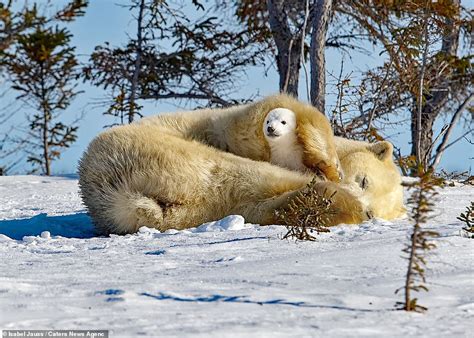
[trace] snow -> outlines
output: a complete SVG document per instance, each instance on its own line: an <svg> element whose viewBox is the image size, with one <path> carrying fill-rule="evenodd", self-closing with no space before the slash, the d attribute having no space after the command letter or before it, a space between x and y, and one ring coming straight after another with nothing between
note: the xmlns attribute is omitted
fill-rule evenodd
<svg viewBox="0 0 474 338"><path fill-rule="evenodd" d="M474 186L448 187L440 191L435 218L427 225L441 233L435 243L439 246L428 258L427 282L430 292L415 294L421 304L430 309L424 314L395 311L394 304L402 299L402 294L394 294L395 290L403 285L407 263L401 251L406 242L410 228L408 219L393 221L374 220L355 226L341 225L322 235L317 242L295 242L280 239L286 230L279 226L262 227L246 223L240 215L231 216L184 231L171 230L164 233L143 226L136 235L97 237L78 195L77 178L73 176L56 177L14 176L0 178L0 329L110 329L112 336L146 336L276 337L283 336L366 337L376 336L467 337L473 333L474 303L473 240L461 236L462 223L456 219L473 198Z"/></svg>

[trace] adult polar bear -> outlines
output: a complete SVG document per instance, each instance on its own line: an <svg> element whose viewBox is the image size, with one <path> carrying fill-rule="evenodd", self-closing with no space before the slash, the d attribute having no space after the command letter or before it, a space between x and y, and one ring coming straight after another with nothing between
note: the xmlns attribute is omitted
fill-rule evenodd
<svg viewBox="0 0 474 338"><path fill-rule="evenodd" d="M261 224L275 223L274 209L287 206L289 199L312 179L312 175L288 170L262 161L270 161L270 150L262 131L262 124L269 111L278 108L288 108L296 114L298 138L304 149L303 161L308 167L322 170L333 181L339 181L338 162L332 132L327 119L314 108L285 95L277 95L252 104L219 110L201 110L179 114L155 116L130 125L113 128L100 134L92 141L80 162L79 171L82 197L99 232L123 234L135 232L139 227L145 225L163 230L188 228L232 214L241 214L250 222ZM332 182L320 182L315 186L321 194L331 195L336 190L332 206L335 212L330 221L332 224L361 222L369 217L366 206L349 190Z"/></svg>

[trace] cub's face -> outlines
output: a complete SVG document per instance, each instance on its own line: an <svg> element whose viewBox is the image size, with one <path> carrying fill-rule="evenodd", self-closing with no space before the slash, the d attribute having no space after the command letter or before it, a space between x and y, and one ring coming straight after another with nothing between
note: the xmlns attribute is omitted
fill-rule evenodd
<svg viewBox="0 0 474 338"><path fill-rule="evenodd" d="M291 110L284 108L277 108L270 111L267 115L264 122L263 126L263 130L265 137L269 140L276 140L281 137L291 134L295 135L296 125L296 119L295 115Z"/></svg>

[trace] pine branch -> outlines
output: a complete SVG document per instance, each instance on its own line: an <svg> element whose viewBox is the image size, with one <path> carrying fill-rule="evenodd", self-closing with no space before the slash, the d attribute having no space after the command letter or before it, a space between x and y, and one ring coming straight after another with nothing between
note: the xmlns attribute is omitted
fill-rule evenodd
<svg viewBox="0 0 474 338"><path fill-rule="evenodd" d="M331 208L332 202L332 198L336 192L333 193L329 198L325 197L325 192L321 195L316 189L316 183L320 181L315 177L307 186L304 190L298 193L290 202L286 208L278 209L276 213L278 221L285 225L287 229L287 233L281 239L292 239L304 241L315 241L318 234L330 231L327 225L329 222L329 217L335 213Z"/></svg>

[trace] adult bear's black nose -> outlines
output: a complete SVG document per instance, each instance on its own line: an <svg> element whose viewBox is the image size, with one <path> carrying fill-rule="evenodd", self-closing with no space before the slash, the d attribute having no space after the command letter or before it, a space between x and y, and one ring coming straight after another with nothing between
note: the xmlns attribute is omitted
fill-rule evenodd
<svg viewBox="0 0 474 338"><path fill-rule="evenodd" d="M268 134L269 133L271 134L274 133L275 129L272 127L271 126L267 127Z"/></svg>

